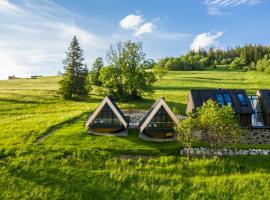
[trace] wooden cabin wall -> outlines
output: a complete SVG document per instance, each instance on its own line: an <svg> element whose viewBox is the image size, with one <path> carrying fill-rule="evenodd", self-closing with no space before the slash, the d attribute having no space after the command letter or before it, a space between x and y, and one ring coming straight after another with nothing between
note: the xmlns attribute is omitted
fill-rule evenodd
<svg viewBox="0 0 270 200"><path fill-rule="evenodd" d="M270 115L268 114L263 114L264 126L270 126Z"/></svg>
<svg viewBox="0 0 270 200"><path fill-rule="evenodd" d="M251 115L245 115L241 114L240 116L239 114L240 125L244 127L251 127L252 126L252 122Z"/></svg>

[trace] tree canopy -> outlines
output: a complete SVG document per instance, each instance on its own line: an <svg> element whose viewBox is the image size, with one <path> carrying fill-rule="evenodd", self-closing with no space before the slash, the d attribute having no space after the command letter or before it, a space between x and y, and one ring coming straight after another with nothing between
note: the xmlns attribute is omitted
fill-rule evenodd
<svg viewBox="0 0 270 200"><path fill-rule="evenodd" d="M214 68L218 65L224 65L231 68L244 69L246 68L250 70L257 69L254 67L260 60L265 59L269 60L270 54L270 46L257 45L253 45L249 44L242 47L229 48L225 50L219 49L210 48L207 50L201 49L197 52L191 51L184 55L177 57L169 57L161 59L157 64L159 66L168 70L176 71L187 70L201 70L206 69L210 67ZM270 72L270 69L262 71ZM265 70L268 67L264 67Z"/></svg>
<svg viewBox="0 0 270 200"><path fill-rule="evenodd" d="M145 62L145 54L142 49L142 43L138 42L126 41L125 43L119 42L115 45L112 45L107 52L107 61L109 64L109 66L103 68L100 72L100 76L99 80L101 81L103 85L109 89L109 92L117 98L120 98L128 100L134 100L142 97L143 93L149 93L153 92L152 84L156 81L154 73L146 71Z"/></svg>
<svg viewBox="0 0 270 200"><path fill-rule="evenodd" d="M74 36L66 53L66 58L63 62L65 71L63 75L62 80L59 82L60 86L59 92L64 99L71 99L79 97L85 97L88 95L88 91L86 85L86 80L88 75L88 71L87 67L83 62L84 60L83 51L81 48L76 36Z"/></svg>
<svg viewBox="0 0 270 200"><path fill-rule="evenodd" d="M92 69L89 75L90 79L90 81L93 85L100 86L101 86L102 83L101 82L99 79L101 69L104 67L104 63L102 58L100 57L98 57L94 62L92 66Z"/></svg>

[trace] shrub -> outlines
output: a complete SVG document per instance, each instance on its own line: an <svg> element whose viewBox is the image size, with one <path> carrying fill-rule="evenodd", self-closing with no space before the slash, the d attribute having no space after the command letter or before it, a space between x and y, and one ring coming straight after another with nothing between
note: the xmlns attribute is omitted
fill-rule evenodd
<svg viewBox="0 0 270 200"><path fill-rule="evenodd" d="M203 131L203 135L210 144L211 148L215 148L221 145L225 145L232 144L238 142L241 134L241 130L238 122L235 116L234 111L231 106L221 106L212 100L208 100L201 108L198 109L197 121L198 119L199 128Z"/></svg>
<svg viewBox="0 0 270 200"><path fill-rule="evenodd" d="M193 143L198 140L198 138L196 134L196 132L198 128L198 120L190 115L185 119L180 121L179 125L177 127L178 136L177 139L183 146L187 148L187 160L189 160L189 153Z"/></svg>
<svg viewBox="0 0 270 200"><path fill-rule="evenodd" d="M180 122L177 128L178 134L178 141L184 146L190 149L195 140L203 139L210 143L211 149L221 146L232 144L238 142L241 134L241 130L237 120L235 116L234 111L231 106L221 106L212 100L205 102L202 107L198 109L195 116L189 116L184 120ZM187 157L189 157L188 152L187 153ZM201 134L195 134L199 132Z"/></svg>
<svg viewBox="0 0 270 200"><path fill-rule="evenodd" d="M265 71L267 74L270 74L270 66L266 68Z"/></svg>

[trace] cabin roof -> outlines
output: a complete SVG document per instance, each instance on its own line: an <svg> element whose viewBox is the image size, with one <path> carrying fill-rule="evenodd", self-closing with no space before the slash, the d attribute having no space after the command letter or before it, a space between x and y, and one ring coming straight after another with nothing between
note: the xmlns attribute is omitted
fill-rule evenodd
<svg viewBox="0 0 270 200"><path fill-rule="evenodd" d="M128 124L128 120L127 119L121 110L117 105L114 100L110 95L107 95L100 104L94 112L88 119L85 124L86 127L90 127L89 126L102 110L105 106L107 104L112 110L117 117L125 128L127 128Z"/></svg>
<svg viewBox="0 0 270 200"><path fill-rule="evenodd" d="M251 104L245 91L246 90L238 89L191 89L190 92L193 103L193 110L194 112L197 108L202 106L204 102L205 102L211 99L217 102L217 99L216 94L229 94L232 104L233 109L234 109L236 114L252 114L253 110ZM241 103L238 97L239 94L243 96L244 100L246 103L246 105L241 105Z"/></svg>
<svg viewBox="0 0 270 200"><path fill-rule="evenodd" d="M142 132L145 128L147 125L155 115L162 106L167 113L176 124L180 123L179 122L177 118L170 108L169 107L165 101L163 97L162 96L159 100L155 101L155 102L151 107L146 113L142 119L139 125L140 132Z"/></svg>
<svg viewBox="0 0 270 200"><path fill-rule="evenodd" d="M257 94L259 97L260 104L262 109L263 113L268 114L270 114L270 90L259 90L258 89Z"/></svg>

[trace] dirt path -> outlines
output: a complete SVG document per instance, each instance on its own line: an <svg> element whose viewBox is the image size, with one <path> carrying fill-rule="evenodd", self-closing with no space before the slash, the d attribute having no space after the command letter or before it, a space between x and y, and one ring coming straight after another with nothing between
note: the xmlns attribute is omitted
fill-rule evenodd
<svg viewBox="0 0 270 200"><path fill-rule="evenodd" d="M53 134L58 128L54 128L52 129L44 135L39 136L36 138L36 142L39 143L43 142L46 138Z"/></svg>

